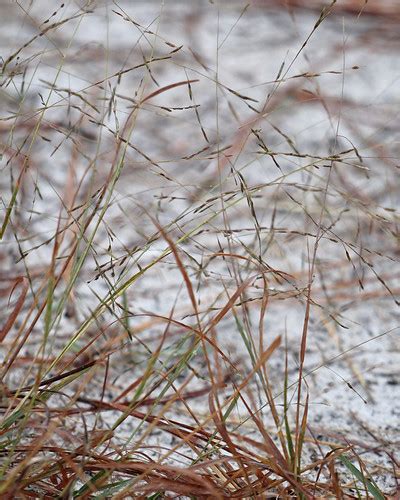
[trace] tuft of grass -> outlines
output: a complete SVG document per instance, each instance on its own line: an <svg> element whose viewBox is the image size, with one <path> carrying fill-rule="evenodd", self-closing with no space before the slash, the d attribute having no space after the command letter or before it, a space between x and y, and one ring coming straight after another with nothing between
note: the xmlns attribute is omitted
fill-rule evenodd
<svg viewBox="0 0 400 500"><path fill-rule="evenodd" d="M5 33L1 35L0 104L1 192L0 251L0 494L1 498L244 498L387 498L395 489L395 436L377 436L384 423L363 424L363 408L375 405L382 396L371 388L371 377L379 377L376 368L396 366L393 317L400 302L398 284L398 155L391 87L372 95L364 80L386 85L387 78L373 65L393 60L398 49L397 24L400 8L393 2L318 1L194 2L60 2L56 5L35 1L0 4Z"/></svg>

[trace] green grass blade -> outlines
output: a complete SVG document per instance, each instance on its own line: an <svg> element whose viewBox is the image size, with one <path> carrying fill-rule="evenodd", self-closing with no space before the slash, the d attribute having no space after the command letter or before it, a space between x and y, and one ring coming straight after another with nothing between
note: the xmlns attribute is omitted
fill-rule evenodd
<svg viewBox="0 0 400 500"><path fill-rule="evenodd" d="M361 471L356 467L354 465L346 456L342 455L338 458L346 468L361 482L365 485L370 493L374 499L379 500L385 500L385 497L376 484L372 479L366 478L362 471Z"/></svg>

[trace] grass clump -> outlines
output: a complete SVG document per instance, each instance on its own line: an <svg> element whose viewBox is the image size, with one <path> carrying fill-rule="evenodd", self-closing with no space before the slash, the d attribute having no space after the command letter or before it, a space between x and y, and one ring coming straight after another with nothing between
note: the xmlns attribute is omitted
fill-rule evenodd
<svg viewBox="0 0 400 500"><path fill-rule="evenodd" d="M386 77L395 81L396 18L400 10L388 2L372 5L354 2L233 2L158 3L115 1L47 4L33 0L25 5L10 2L0 6L5 29L1 41L0 125L1 145L1 383L0 494L2 498L383 498L396 493L395 402L387 404L395 381L398 304L398 146L395 139L396 97Z"/></svg>

